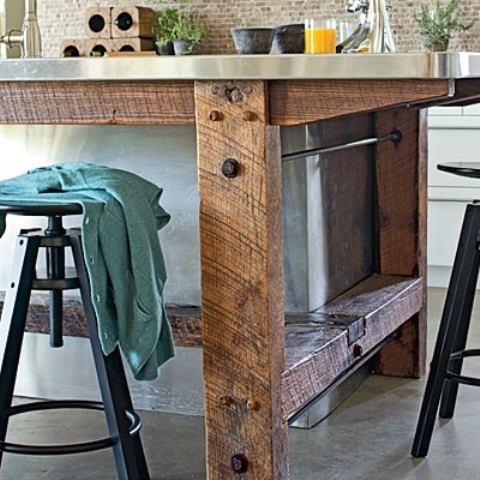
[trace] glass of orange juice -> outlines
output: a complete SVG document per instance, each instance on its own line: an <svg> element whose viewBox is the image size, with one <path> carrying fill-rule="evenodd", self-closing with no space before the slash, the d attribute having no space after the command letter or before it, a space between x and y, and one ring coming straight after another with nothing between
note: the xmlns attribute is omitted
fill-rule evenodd
<svg viewBox="0 0 480 480"><path fill-rule="evenodd" d="M312 54L335 53L336 41L336 23L335 19L305 19L305 53Z"/></svg>

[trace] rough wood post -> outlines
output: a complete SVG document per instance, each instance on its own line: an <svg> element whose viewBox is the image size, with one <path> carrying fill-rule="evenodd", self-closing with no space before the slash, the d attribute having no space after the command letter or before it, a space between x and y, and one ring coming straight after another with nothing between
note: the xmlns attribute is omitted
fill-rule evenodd
<svg viewBox="0 0 480 480"><path fill-rule="evenodd" d="M402 134L402 141L396 145L390 142L377 146L377 165L379 233L379 261L380 273L387 275L423 276L424 299L426 295L426 230L427 196L427 128L426 111L404 108L377 113L377 136L387 135L396 127ZM378 372L386 374L400 376L421 376L425 369L426 345L426 302L423 309L401 328L400 337L383 348L378 358Z"/></svg>
<svg viewBox="0 0 480 480"><path fill-rule="evenodd" d="M231 479L268 480L288 479L287 426L282 414L281 376L284 366L284 323L280 137L278 127L268 126L267 84L260 81L243 82L195 82L199 167L202 294L207 470L209 480Z"/></svg>

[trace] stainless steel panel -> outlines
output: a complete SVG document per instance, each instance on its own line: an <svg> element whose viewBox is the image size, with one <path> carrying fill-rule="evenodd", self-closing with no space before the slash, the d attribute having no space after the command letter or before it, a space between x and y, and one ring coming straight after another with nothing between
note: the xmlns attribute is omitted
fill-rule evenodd
<svg viewBox="0 0 480 480"><path fill-rule="evenodd" d="M374 268L373 161L371 146L356 149L310 157L283 164L284 244L285 291L286 307L288 311L313 311L370 274ZM282 129L282 148L285 153L337 144L371 136L372 130L369 117L365 115L360 121L352 122L346 126L338 121L321 122L301 127L290 127Z"/></svg>
<svg viewBox="0 0 480 480"><path fill-rule="evenodd" d="M85 161L130 170L148 179L164 188L162 203L172 216L171 222L159 234L166 256L168 275L165 291L167 301L171 303L197 305L201 304L198 211L199 201L197 179L195 131L192 127L68 126L0 126L0 143L3 155L16 161L2 163L0 178L5 178L22 173L37 166L59 162ZM290 311L311 311L365 277L371 270L372 179L367 146L347 152L341 152L288 163L283 168L286 309ZM282 130L282 140L285 153L336 143L340 125L336 122L321 122L308 126L286 128ZM360 138L371 135L367 121L365 127L348 127L350 131L341 130L347 140ZM7 235L14 236L22 224L25 229L25 219L11 218L8 223ZM0 243L0 261L8 261L12 240L3 239ZM8 269L0 269L0 289L6 289Z"/></svg>
<svg viewBox="0 0 480 480"><path fill-rule="evenodd" d="M444 53L306 55L198 55L174 57L158 56L151 58L135 57L43 59L0 60L0 81L28 81L49 80L53 81L130 80L160 80L171 79L176 80L239 79L349 79L382 78L386 79L401 78L463 78L480 76L480 53L449 52Z"/></svg>
<svg viewBox="0 0 480 480"><path fill-rule="evenodd" d="M65 346L60 349L49 348L49 335L26 333L19 368L18 378L15 390L15 395L34 398L76 398L90 400L99 400L100 396L93 363L89 341L83 338L64 337ZM203 415L203 378L202 353L201 349L176 348L176 357L163 366L159 378L151 382L139 382L134 380L127 368L126 372L135 408L193 415Z"/></svg>

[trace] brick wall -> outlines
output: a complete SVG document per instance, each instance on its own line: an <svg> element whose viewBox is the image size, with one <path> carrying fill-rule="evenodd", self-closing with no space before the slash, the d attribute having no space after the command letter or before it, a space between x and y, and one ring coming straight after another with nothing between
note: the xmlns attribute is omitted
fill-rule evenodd
<svg viewBox="0 0 480 480"><path fill-rule="evenodd" d="M183 6L192 5L200 11L212 34L212 38L203 44L202 53L214 54L227 53L236 53L229 32L230 28L238 26L274 26L290 23L302 22L304 18L313 16L322 17L334 16L339 20L351 20L356 16L345 12L344 6L345 2L341 0L180 0L176 2L166 2L166 5L174 5ZM84 29L86 8L92 6L145 6L156 10L160 9L158 0L114 0L110 1L86 0L37 0L39 22L42 34L44 57L59 57L59 46L62 39L83 38L85 34ZM418 28L412 19L412 13L421 1L390 0L392 7L390 18L392 31L398 51L403 52L418 50ZM452 42L450 50L480 51L480 20L473 29L461 35ZM465 18L479 18L480 0L464 0L463 5Z"/></svg>

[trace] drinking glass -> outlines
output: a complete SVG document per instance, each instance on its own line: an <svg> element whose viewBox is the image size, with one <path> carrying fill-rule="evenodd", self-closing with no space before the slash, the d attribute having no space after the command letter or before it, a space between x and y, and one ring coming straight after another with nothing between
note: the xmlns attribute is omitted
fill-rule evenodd
<svg viewBox="0 0 480 480"><path fill-rule="evenodd" d="M305 19L305 53L310 54L314 54L335 53L336 41L336 20L331 18L329 19Z"/></svg>

